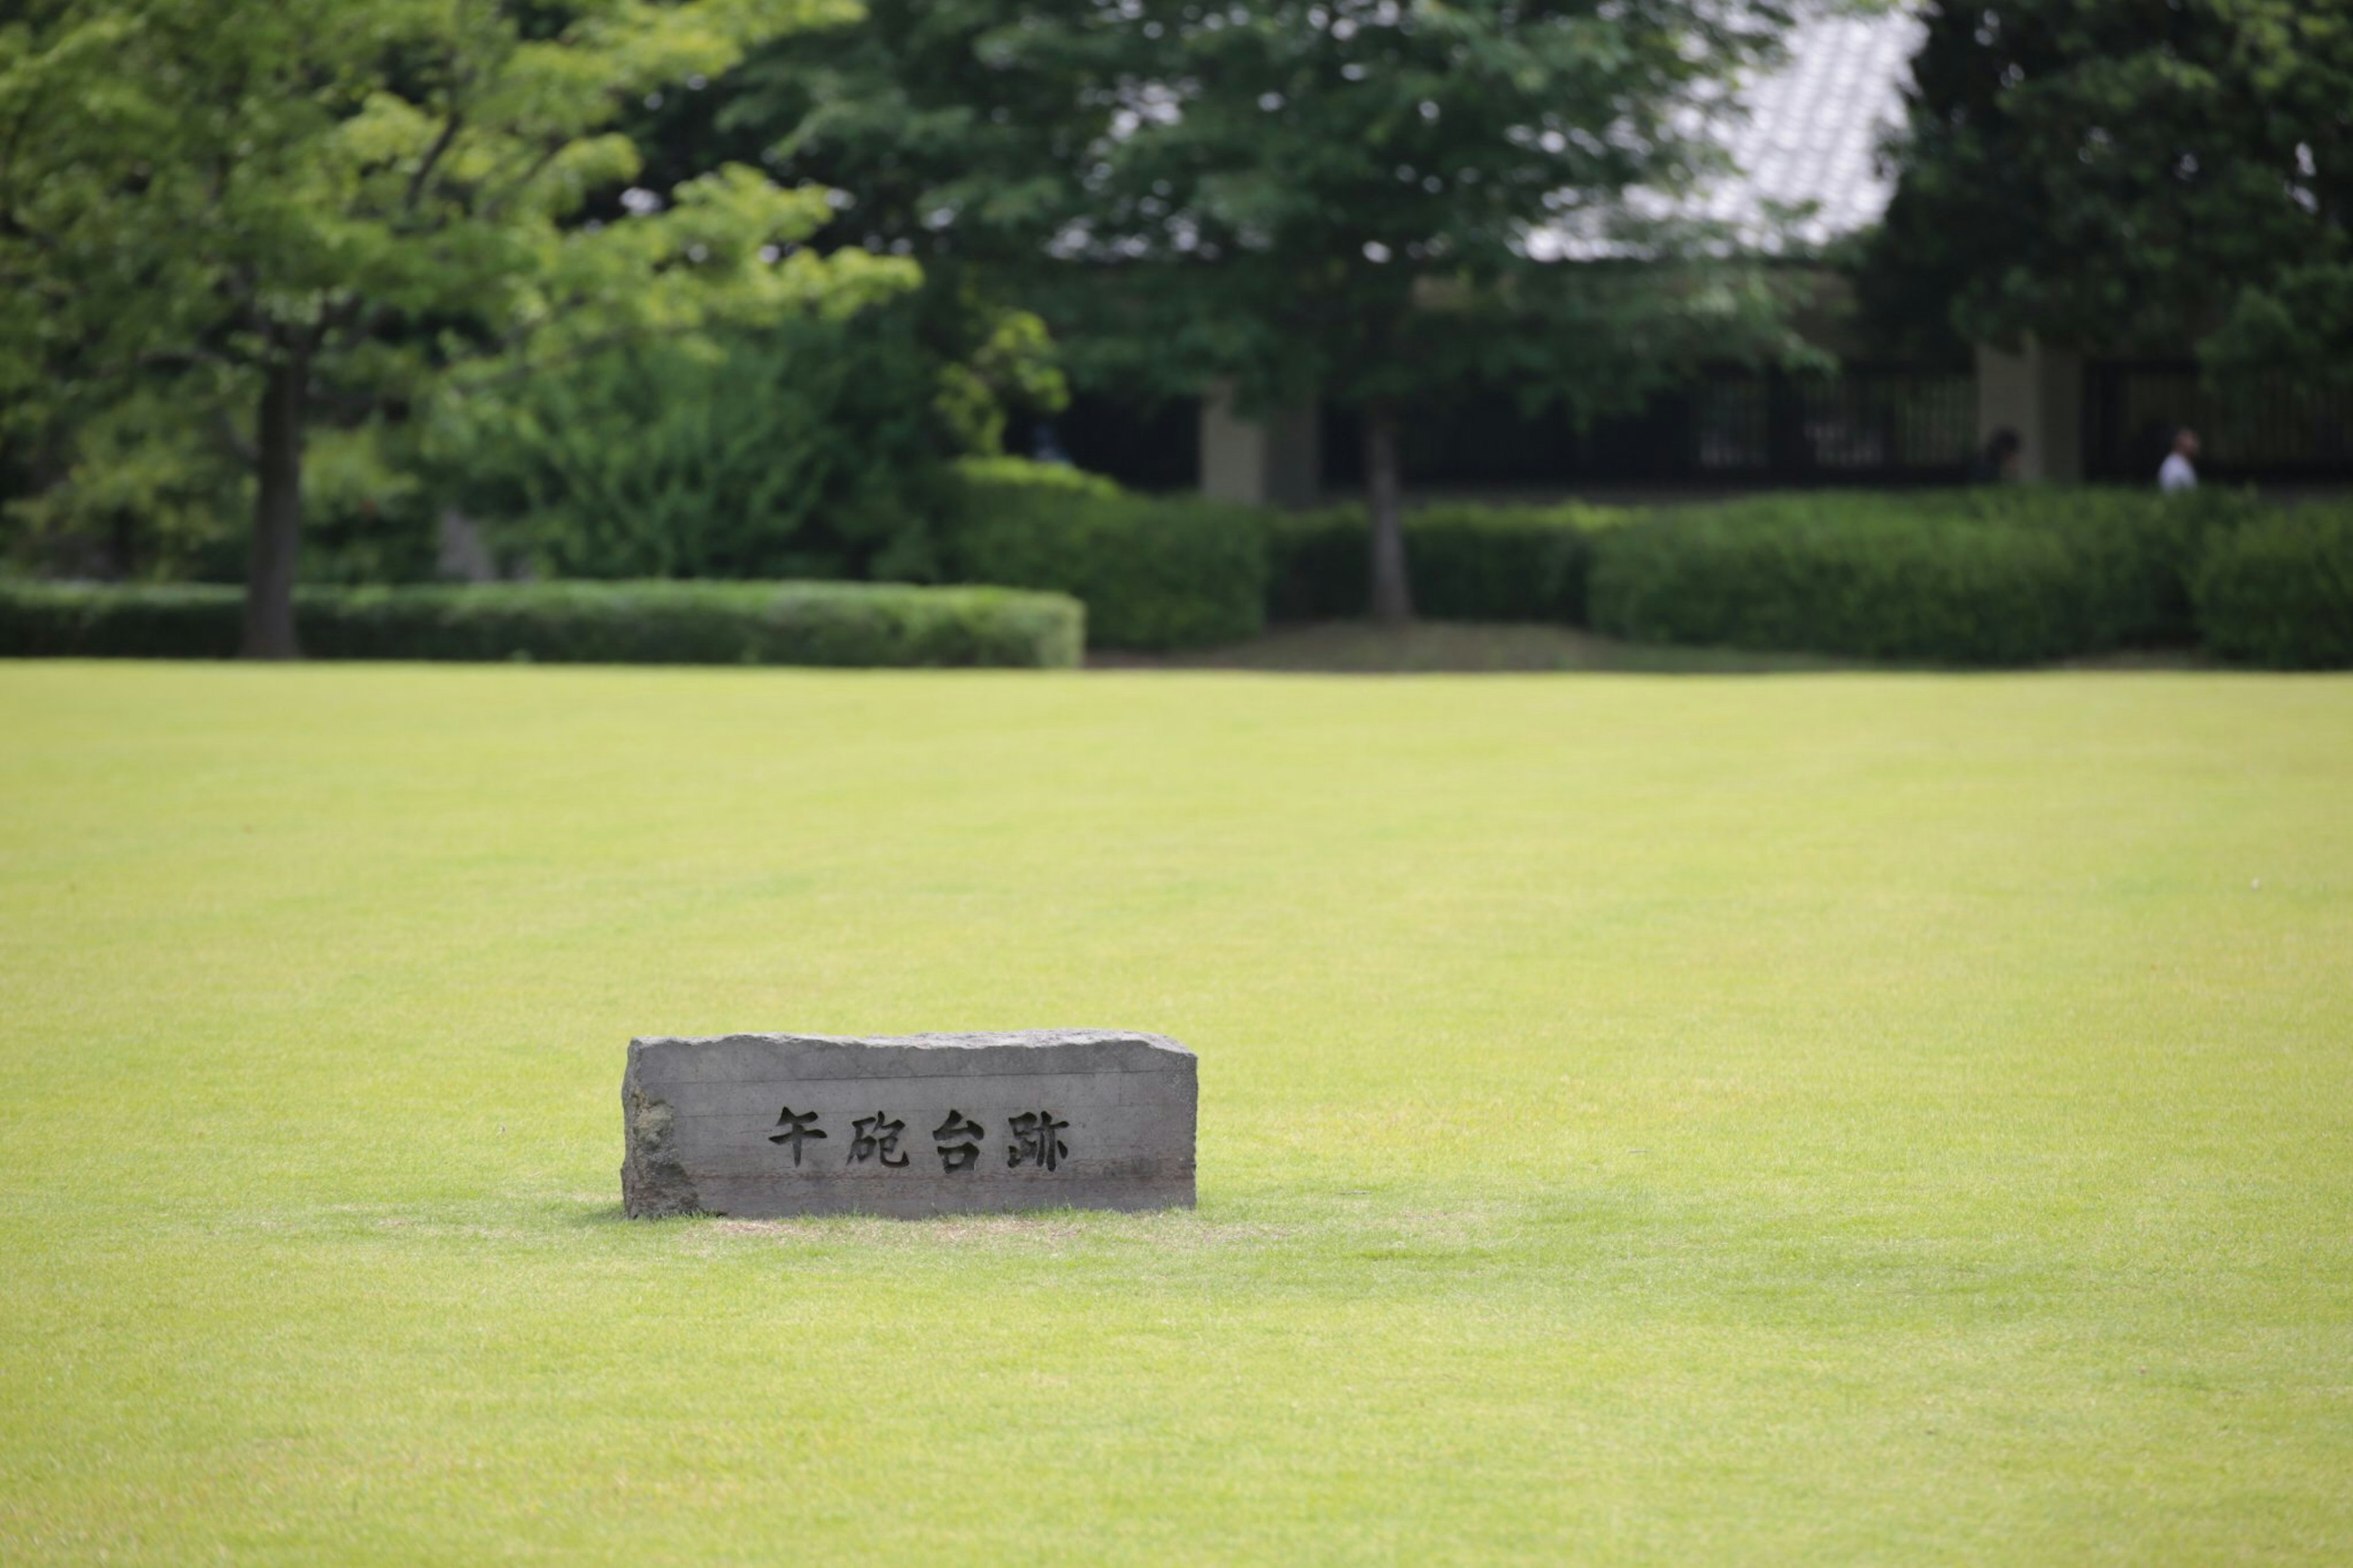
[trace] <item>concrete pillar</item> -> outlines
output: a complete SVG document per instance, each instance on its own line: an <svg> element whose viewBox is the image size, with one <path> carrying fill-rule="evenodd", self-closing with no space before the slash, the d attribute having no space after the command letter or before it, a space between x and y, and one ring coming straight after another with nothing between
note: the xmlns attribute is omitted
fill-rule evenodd
<svg viewBox="0 0 2353 1568"><path fill-rule="evenodd" d="M1230 384L1214 385L1202 398L1200 419L1200 487L1203 494L1213 499L1258 505L1294 508L1314 504L1320 487L1321 450L1320 408L1313 401L1274 409L1255 419L1237 414Z"/></svg>
<svg viewBox="0 0 2353 1568"><path fill-rule="evenodd" d="M2078 482L2083 477L2084 363L2079 353L2045 348L2030 336L2016 354L1981 344L1975 347L1978 441L1980 448L2000 427L2014 430L2021 439L2017 475L2026 481Z"/></svg>

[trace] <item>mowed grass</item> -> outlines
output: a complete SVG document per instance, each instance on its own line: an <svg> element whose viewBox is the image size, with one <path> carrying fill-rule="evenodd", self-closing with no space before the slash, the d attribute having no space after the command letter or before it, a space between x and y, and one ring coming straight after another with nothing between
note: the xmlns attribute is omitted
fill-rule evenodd
<svg viewBox="0 0 2353 1568"><path fill-rule="evenodd" d="M23 665L0 667L0 1558L11 1562L2280 1562L2353 1559L2353 680L2192 674L1388 679ZM1198 1212L912 1223L628 1222L618 1215L619 1079L632 1033L1012 1027L1070 1023L1164 1030L1201 1054Z"/></svg>

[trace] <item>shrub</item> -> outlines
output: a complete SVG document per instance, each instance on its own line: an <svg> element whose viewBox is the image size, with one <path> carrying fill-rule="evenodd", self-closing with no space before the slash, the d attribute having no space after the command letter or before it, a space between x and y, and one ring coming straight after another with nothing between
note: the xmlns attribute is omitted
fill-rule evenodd
<svg viewBox="0 0 2353 1568"><path fill-rule="evenodd" d="M217 584L111 585L0 581L0 657L102 657L172 658L225 658L236 655L241 636L243 591Z"/></svg>
<svg viewBox="0 0 2353 1568"><path fill-rule="evenodd" d="M2353 668L2353 509L2306 507L2262 520L2212 541L2195 582L2196 615L2208 648L2225 658L2277 668Z"/></svg>
<svg viewBox="0 0 2353 1568"><path fill-rule="evenodd" d="M1594 534L1625 514L1588 506L1492 507L1452 504L1417 509L1405 518L1406 545L1417 613L1432 618L1472 621L1550 621L1583 624ZM1270 526L1273 561L1269 613L1278 619L1350 617L1365 615L1368 597L1368 521L1360 505L1279 516Z"/></svg>
<svg viewBox="0 0 2353 1568"><path fill-rule="evenodd" d="M1027 489L1111 499L1125 494L1119 483L1108 476L1082 469L1067 463L1049 463L1015 456L1000 456L959 458L954 465L958 477L969 485L995 490Z"/></svg>
<svg viewBox="0 0 2353 1568"><path fill-rule="evenodd" d="M1847 520L1792 519L1762 525L1753 516L1695 510L1620 530L1601 545L1593 573L1590 610L1595 628L1626 639L1969 663L2025 663L2069 652L2065 605L2077 575L2057 539L2025 530L1894 517L1858 528Z"/></svg>
<svg viewBox="0 0 2353 1568"><path fill-rule="evenodd" d="M27 570L47 574L169 580L237 573L242 567L252 510L249 477L220 439L214 420L216 410L185 388L140 385L78 417L46 426L33 418L0 436L0 460L18 457L22 464L0 462L0 552Z"/></svg>
<svg viewBox="0 0 2353 1568"><path fill-rule="evenodd" d="M1079 660L1084 611L1065 596L997 589L824 584L640 582L298 589L298 632L308 654L331 658L873 666L1071 666ZM121 587L0 583L0 655L225 658L239 641L243 594L226 586Z"/></svg>
<svg viewBox="0 0 2353 1568"><path fill-rule="evenodd" d="M1354 617L1365 615L1368 600L1367 523L1363 507L1344 505L1270 515L1266 523L1269 563L1267 616L1277 621L1292 621Z"/></svg>
<svg viewBox="0 0 2353 1568"><path fill-rule="evenodd" d="M850 579L926 575L934 563L927 521L938 511L950 445L934 405L940 362L923 343L911 309L897 306L843 321L798 317L712 345L664 339L612 347L442 405L436 452L435 491L482 522L503 555L526 560L543 575L566 579Z"/></svg>
<svg viewBox="0 0 2353 1568"><path fill-rule="evenodd" d="M1249 637L1264 625L1266 542L1263 515L1251 509L1191 499L1156 499L1128 495L1103 481L1066 469L1001 461L960 468L961 499L944 532L950 575L959 581L1058 590L1084 602L1090 642L1099 647L1155 650L1215 645Z"/></svg>
<svg viewBox="0 0 2353 1568"><path fill-rule="evenodd" d="M1912 510L1926 518L1949 516L2044 531L2060 539L2083 574L2086 595L2082 652L2132 646L2188 645L2196 637L2189 584L2207 540L2235 528L2263 510L2251 491L2212 488L2173 498L2137 489L1991 485L1968 490L1841 499Z"/></svg>
<svg viewBox="0 0 2353 1568"><path fill-rule="evenodd" d="M1893 495L1865 492L1778 496L1666 513L1599 537L1588 605L1595 628L1630 638L1942 662L2009 664L2191 639L2189 579L2205 538L2226 532L2253 510L2249 498L2221 493L2189 501L2126 491L1994 486L1977 490Z"/></svg>

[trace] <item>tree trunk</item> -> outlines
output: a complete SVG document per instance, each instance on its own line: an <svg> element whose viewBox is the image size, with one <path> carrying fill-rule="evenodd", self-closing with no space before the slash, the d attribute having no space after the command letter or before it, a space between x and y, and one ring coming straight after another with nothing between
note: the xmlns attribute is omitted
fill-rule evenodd
<svg viewBox="0 0 2353 1568"><path fill-rule="evenodd" d="M129 508L118 508L110 519L109 569L115 579L127 582L132 578L136 568L136 527L133 516Z"/></svg>
<svg viewBox="0 0 2353 1568"><path fill-rule="evenodd" d="M308 353L297 353L269 368L259 409L257 509L245 614L242 654L248 658L284 659L301 657L293 615L293 590L301 529L303 424L308 372Z"/></svg>
<svg viewBox="0 0 2353 1568"><path fill-rule="evenodd" d="M1364 422L1365 461L1371 525L1370 546L1370 611L1376 621L1399 626L1412 620L1413 609L1402 529L1400 483L1398 453L1398 416L1393 405L1377 402L1366 408Z"/></svg>

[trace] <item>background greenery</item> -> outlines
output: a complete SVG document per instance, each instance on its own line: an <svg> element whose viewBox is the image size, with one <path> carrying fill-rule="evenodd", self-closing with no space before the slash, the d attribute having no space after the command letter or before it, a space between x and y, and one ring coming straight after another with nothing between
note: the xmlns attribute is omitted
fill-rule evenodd
<svg viewBox="0 0 2353 1568"><path fill-rule="evenodd" d="M1959 665L2020 665L2132 650L2189 650L2277 668L2353 666L2353 507L2312 503L2283 513L2242 491L2163 498L2147 491L2036 486L1946 491L1788 493L1663 510L1440 506L1409 513L1405 543L1430 612L1449 621L1575 626L1638 643ZM1283 513L1180 497L1142 497L1064 466L968 458L924 481L939 510L878 531L910 566L920 559L950 581L1054 590L1085 605L1087 643L1099 650L1181 651L1243 643L1274 620L1361 616L1367 605L1366 551L1359 508ZM305 591L305 625L357 625L353 605L397 632L354 637L329 628L317 651L376 657L496 658L527 645L543 657L735 659L748 600L719 582L603 593L555 584L501 590ZM227 598L199 591L26 587L0 592L0 647L26 653L218 655ZM761 659L831 664L972 662L922 654L904 637L771 641ZM962 622L965 602L906 587L860 599L805 584L786 595L839 624L849 605L894 605ZM470 605L504 618L464 620L436 607ZM621 626L633 606L659 624Z"/></svg>
<svg viewBox="0 0 2353 1568"><path fill-rule="evenodd" d="M955 579L1058 590L1076 596L1088 606L1090 643L1112 648L1162 649L1235 642L1255 634L1265 624L1270 512L1186 496L1150 498L1124 493L1113 484L1067 468L1003 460L965 464L958 472L945 554Z"/></svg>
<svg viewBox="0 0 2353 1568"><path fill-rule="evenodd" d="M785 664L848 667L944 666L1068 667L1078 663L1084 641L1084 607L1066 595L990 587L923 588L894 584L649 582L309 588L296 595L297 619L311 654L328 658L664 664ZM220 585L108 586L0 582L0 657L56 656L204 658L229 658L237 648L241 602L235 590Z"/></svg>
<svg viewBox="0 0 2353 1568"><path fill-rule="evenodd" d="M943 446L933 408L936 372L901 314L841 322L799 321L707 348L665 342L621 347L523 384L455 424L444 468L451 498L485 528L507 561L557 577L833 578L931 574L924 521L939 509Z"/></svg>
<svg viewBox="0 0 2353 1568"><path fill-rule="evenodd" d="M0 1554L11 1562L889 1559L1683 1561L2341 1562L2353 1549L2353 689L2340 679L2190 675L1388 679L56 665L0 667L0 994L12 1025L0 1061ZM1201 1208L1195 1214L896 1224L628 1224L617 1218L618 1076L630 1034L765 1027L883 1031L1055 1023L1163 1028L1202 1053Z"/></svg>
<svg viewBox="0 0 2353 1568"><path fill-rule="evenodd" d="M79 425L129 399L170 395L251 488L245 654L296 658L291 595L300 572L307 431L403 417L464 389L496 384L625 342L698 341L808 313L838 319L904 294L920 274L901 259L803 247L831 211L826 191L779 187L754 164L714 160L659 192L635 185L642 158L618 122L630 106L676 82L723 73L779 35L854 16L833 0L607 0L467 7L418 0L50 0L14 9L0 37L0 427L31 448L30 467L90 461Z"/></svg>
<svg viewBox="0 0 2353 1568"><path fill-rule="evenodd" d="M1862 492L1777 495L1655 515L1599 540L1589 599L1592 625L1618 636L1651 640L1969 663L2023 663L2123 647L2188 644L2194 637L2189 584L2212 534L2225 532L2261 510L2251 496L2211 491L2176 501L2144 491L2032 486L1888 496Z"/></svg>
<svg viewBox="0 0 2353 1568"><path fill-rule="evenodd" d="M2221 378L2283 370L2310 386L2353 384L2353 157L2342 106L2353 99L2353 11L2308 0L1931 0L1894 162L1899 180L1883 225L1859 237L1857 278L1867 317L1883 340L1915 350L1958 352L1969 341L2015 344L2021 336L2106 355L2199 353Z"/></svg>
<svg viewBox="0 0 2353 1568"><path fill-rule="evenodd" d="M1404 543L1420 613L1440 620L1557 622L1584 625L1594 532L1639 513L1577 503L1548 506L1457 504L1419 506L1404 518ZM1286 620L1362 616L1369 604L1366 520L1359 506L1337 505L1270 517L1271 614Z"/></svg>
<svg viewBox="0 0 2353 1568"><path fill-rule="evenodd" d="M2200 563L2195 582L2199 617L2211 647L2223 657L2280 668L2353 668L2353 508L2332 512L2310 509L2261 521L2217 542Z"/></svg>
<svg viewBox="0 0 2353 1568"><path fill-rule="evenodd" d="M2205 359L2217 382L2324 392L2352 363L2344 125L2353 19L2293 0L1931 4L1886 225L1793 268L1703 226L1634 220L1619 196L1707 179L1719 161L1694 105L1778 53L1790 14L1778 4L1239 7L1080 0L560 0L459 11L433 0L55 0L0 34L0 470L7 563L36 574L249 582L248 651L290 654L292 583L413 583L438 573L445 524L470 516L509 574L944 580L991 570L1089 590L1107 647L1196 644L1250 624L1241 589L1203 590L1203 514L1165 510L1166 531L1056 506L1018 522L991 502L963 552L956 460L1000 456L1008 420L1064 406L1062 360L1114 396L1237 391L1242 408L1314 395L1363 427L1368 507L1305 522L1269 546L1273 608L1405 613L1409 559L1433 616L1582 617L1588 542L1529 515L1398 524L1400 408L1455 390L1597 414L1632 405L1707 363L1824 363L1831 346L1950 359L1967 340ZM1806 583L1777 623L1803 628L1856 582L1837 647L1973 659L2134 640L2082 585L2132 552L1999 529L1858 525L1842 515L1800 530L1690 524L1687 538ZM1684 551L1704 589L1676 636L1767 636ZM1360 591L1339 524L1370 515L1384 565ZM1994 591L2016 595L2013 632L1968 632ZM1871 583L1930 578L1890 626ZM2191 559L2170 567L2168 640L2182 637ZM1555 265L1564 231L1617 261ZM2264 658L2328 662L2300 631ZM1100 540L1165 561L1131 573Z"/></svg>

